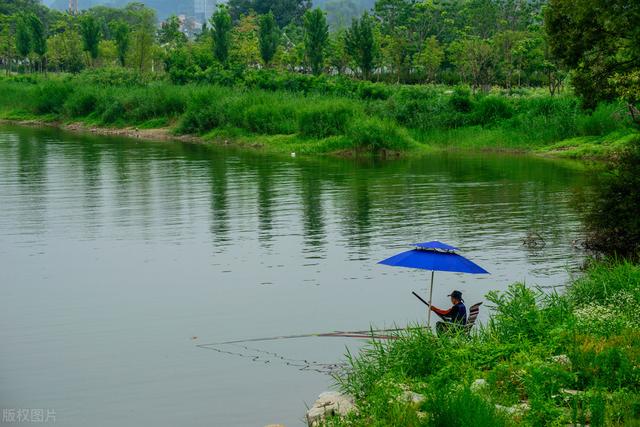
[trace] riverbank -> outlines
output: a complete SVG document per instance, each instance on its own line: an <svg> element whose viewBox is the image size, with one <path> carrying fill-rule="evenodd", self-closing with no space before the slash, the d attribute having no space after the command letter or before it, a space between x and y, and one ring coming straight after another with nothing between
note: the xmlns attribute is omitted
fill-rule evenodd
<svg viewBox="0 0 640 427"><path fill-rule="evenodd" d="M326 424L333 426L401 425L412 426L471 425L519 425L528 426L551 425L583 425L600 426L637 425L640 420L640 319L637 308L640 303L640 266L627 263L597 263L590 266L584 275L570 283L562 295L546 294L520 284L514 284L505 292L490 292L487 297L494 307L491 321L471 336L436 337L420 328L401 334L399 339L373 343L357 355L347 355L351 369L337 378L343 392L355 397L356 410L346 417L329 419ZM406 391L419 395L420 399L405 399Z"/></svg>
<svg viewBox="0 0 640 427"><path fill-rule="evenodd" d="M552 97L536 91L512 95L497 92L483 95L470 93L467 89L424 86L383 85L386 91L374 96L369 92L343 95L249 88L194 85L180 86L161 81L142 83L109 79L88 75L22 79L16 77L0 79L0 90L4 95L0 103L0 119L32 124L41 122L67 129L110 135L122 135L150 139L170 139L231 144L282 153L319 154L380 154L389 156L421 154L435 149L480 150L525 152L571 158L605 158L614 156L629 144L640 139L639 133L631 126L622 106L615 104L601 104L591 115L581 110L576 99L570 96Z"/></svg>

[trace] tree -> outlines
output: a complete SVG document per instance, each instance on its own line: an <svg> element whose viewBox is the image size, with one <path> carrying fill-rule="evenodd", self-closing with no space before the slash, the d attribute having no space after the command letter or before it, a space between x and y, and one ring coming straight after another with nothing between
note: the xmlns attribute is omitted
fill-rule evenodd
<svg viewBox="0 0 640 427"><path fill-rule="evenodd" d="M264 62L267 67L275 55L280 39L280 31L276 23L275 18L272 12L266 14L261 16L259 22L259 30L258 34L259 38L259 44L260 54Z"/></svg>
<svg viewBox="0 0 640 427"><path fill-rule="evenodd" d="M374 66L374 62L377 51L377 47L374 32L374 24L373 19L366 11L359 20L354 19L351 26L346 33L346 45L347 51L357 64L361 71L363 79L369 79Z"/></svg>
<svg viewBox="0 0 640 427"><path fill-rule="evenodd" d="M640 114L637 103L624 95L625 81L633 81L634 75L640 67L640 2L627 0L551 0L545 14L545 27L549 36L549 45L552 54L573 70L572 82L577 94L581 96L585 107L594 108L599 100L609 100L619 97L626 101L632 116L640 125Z"/></svg>
<svg viewBox="0 0 640 427"><path fill-rule="evenodd" d="M59 71L65 71L75 73L81 71L84 65L82 58L83 50L82 38L71 21L71 17L67 17L57 23L53 30L53 34L48 40L48 65L53 69Z"/></svg>
<svg viewBox="0 0 640 427"><path fill-rule="evenodd" d="M34 14L30 14L28 18L31 37L31 44L33 52L39 57L41 71L45 71L45 57L47 50L47 35L42 21Z"/></svg>
<svg viewBox="0 0 640 427"><path fill-rule="evenodd" d="M210 20L212 27L212 32L214 47L214 55L221 64L226 65L228 60L230 41L231 19L227 6L220 5Z"/></svg>
<svg viewBox="0 0 640 427"><path fill-rule="evenodd" d="M16 50L20 58L26 59L32 50L32 41L31 32L27 20L26 16L18 16L16 24Z"/></svg>
<svg viewBox="0 0 640 427"><path fill-rule="evenodd" d="M153 56L154 37L156 25L156 18L155 11L142 5L138 8L136 3L128 5L137 7L131 10L131 15L135 23L133 27L132 42L133 51L132 52L133 59L139 71L142 72L150 67L150 63L153 69L152 54Z"/></svg>
<svg viewBox="0 0 640 427"><path fill-rule="evenodd" d="M233 64L238 64L244 66L257 66L260 62L259 40L258 36L259 28L257 15L252 11L250 14L243 16L233 28L230 33L230 45L234 47L229 53L229 61Z"/></svg>
<svg viewBox="0 0 640 427"><path fill-rule="evenodd" d="M330 66L336 70L338 74L343 74L347 68L350 60L346 45L346 30L339 30L338 32L331 34L329 41L328 54L328 59Z"/></svg>
<svg viewBox="0 0 640 427"><path fill-rule="evenodd" d="M2 57L2 61L5 67L6 74L9 74L14 55L15 55L15 23L13 17L0 15L0 49Z"/></svg>
<svg viewBox="0 0 640 427"><path fill-rule="evenodd" d="M246 15L253 11L259 15L263 15L272 12L279 28L283 28L291 23L295 23L299 24L303 15L311 6L311 0L229 0L228 3L230 14L234 22L238 22L242 15Z"/></svg>
<svg viewBox="0 0 640 427"><path fill-rule="evenodd" d="M158 39L161 44L168 44L174 47L178 47L183 45L187 42L187 38L185 34L180 30L180 22L177 16L171 15L168 19L161 24L161 27L158 32Z"/></svg>
<svg viewBox="0 0 640 427"><path fill-rule="evenodd" d="M450 57L463 81L466 81L469 77L474 90L478 88L488 89L488 86L493 82L494 74L495 56L491 44L486 40L480 39L476 37L471 37L464 39L455 41L451 43L449 51Z"/></svg>
<svg viewBox="0 0 640 427"><path fill-rule="evenodd" d="M322 72L324 61L324 51L326 47L328 39L328 27L324 12L317 8L312 10L307 11L304 16L304 38L305 54L308 62L311 67L313 74L318 75Z"/></svg>
<svg viewBox="0 0 640 427"><path fill-rule="evenodd" d="M428 82L434 82L438 71L444 59L444 52L435 36L432 36L426 40L423 49L414 58L414 66L419 70L423 72Z"/></svg>
<svg viewBox="0 0 640 427"><path fill-rule="evenodd" d="M114 39L116 46L116 50L119 63L123 67L125 66L127 54L129 49L130 39L130 29L129 25L125 21L120 20L110 22L110 29Z"/></svg>
<svg viewBox="0 0 640 427"><path fill-rule="evenodd" d="M90 14L84 14L80 20L80 31L83 42L83 50L89 54L89 61L91 65L98 57L99 53L98 49L101 33L100 26L95 17Z"/></svg>

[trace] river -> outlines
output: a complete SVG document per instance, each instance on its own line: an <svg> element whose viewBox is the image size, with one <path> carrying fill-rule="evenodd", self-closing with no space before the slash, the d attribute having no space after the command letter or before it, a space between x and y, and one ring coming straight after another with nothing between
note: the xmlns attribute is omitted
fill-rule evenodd
<svg viewBox="0 0 640 427"><path fill-rule="evenodd" d="M226 354L197 345L238 339L406 325L426 320L425 308L410 292L426 293L427 273L376 265L377 261L410 247L411 243L435 239L450 243L493 274L486 276L435 273L434 304L445 307L450 290L461 289L468 304L481 301L488 290L503 290L516 281L542 286L563 285L584 257L571 243L579 237L580 215L572 201L588 191L590 179L581 164L516 155L441 153L394 161L278 156L230 148L78 135L55 130L1 126L0 137L0 408L41 408L63 426L262 426L275 422L291 426L303 425L304 408L334 382L321 368L341 360L346 348L356 351L365 341L354 338L315 337L257 342L244 347L223 345ZM547 245L536 249L521 244L531 230L540 233ZM489 311L484 307L480 319L486 321Z"/></svg>

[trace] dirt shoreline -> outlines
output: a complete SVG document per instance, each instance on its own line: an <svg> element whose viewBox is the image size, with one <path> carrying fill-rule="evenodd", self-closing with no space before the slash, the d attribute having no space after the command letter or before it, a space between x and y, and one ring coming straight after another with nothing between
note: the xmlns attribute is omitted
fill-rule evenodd
<svg viewBox="0 0 640 427"><path fill-rule="evenodd" d="M36 127L52 127L66 131L82 133L87 133L105 136L119 136L128 138L161 141L174 141L194 143L209 143L202 138L192 135L173 135L170 127L146 129L142 129L135 127L114 128L94 126L90 126L79 122L67 123L52 121L50 122L36 119L22 120L16 120L0 119L0 124Z"/></svg>

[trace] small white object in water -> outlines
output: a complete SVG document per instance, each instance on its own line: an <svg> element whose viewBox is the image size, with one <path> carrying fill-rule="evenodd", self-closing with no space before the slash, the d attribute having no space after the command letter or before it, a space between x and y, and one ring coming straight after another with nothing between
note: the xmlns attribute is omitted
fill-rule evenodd
<svg viewBox="0 0 640 427"><path fill-rule="evenodd" d="M292 158L296 157L296 153L294 152L292 152L291 155Z"/></svg>

